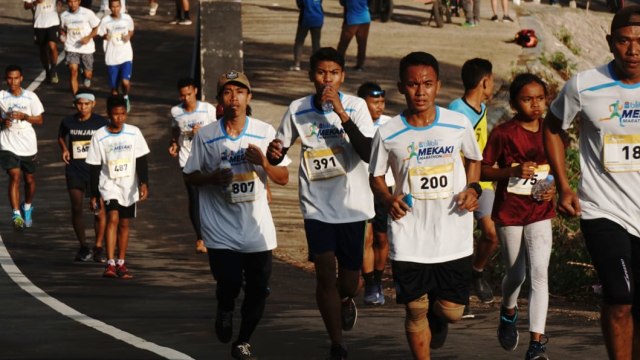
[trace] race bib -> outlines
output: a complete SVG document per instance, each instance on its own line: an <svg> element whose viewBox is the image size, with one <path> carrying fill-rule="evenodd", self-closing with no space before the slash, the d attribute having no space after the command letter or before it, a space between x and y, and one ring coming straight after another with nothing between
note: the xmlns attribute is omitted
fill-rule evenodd
<svg viewBox="0 0 640 360"><path fill-rule="evenodd" d="M41 6L43 12L48 12L53 10L54 8L54 0L46 0L36 6Z"/></svg>
<svg viewBox="0 0 640 360"><path fill-rule="evenodd" d="M628 135L620 135L606 134L604 137L603 164L604 168L609 172L634 172L640 170L640 134Z"/></svg>
<svg viewBox="0 0 640 360"><path fill-rule="evenodd" d="M82 28L69 28L68 31L69 36L74 37L82 37Z"/></svg>
<svg viewBox="0 0 640 360"><path fill-rule="evenodd" d="M192 129L188 131L183 131L181 132L182 136L182 146L190 149L194 134Z"/></svg>
<svg viewBox="0 0 640 360"><path fill-rule="evenodd" d="M310 180L321 180L346 175L346 170L345 161L342 147L336 147L334 148L326 148L314 150L308 150L304 152L304 158L308 176Z"/></svg>
<svg viewBox="0 0 640 360"><path fill-rule="evenodd" d="M120 159L110 160L108 161L109 171L109 178L114 179L128 177L133 175L133 165L129 158L122 158Z"/></svg>
<svg viewBox="0 0 640 360"><path fill-rule="evenodd" d="M122 39L125 34L121 32L114 32L113 34L112 32L111 38L112 42L116 45L120 45L124 44L124 43Z"/></svg>
<svg viewBox="0 0 640 360"><path fill-rule="evenodd" d="M444 199L453 196L453 171L454 167L453 163L443 165L419 167L411 167L409 170L409 184L411 193L414 199L419 200L425 200Z"/></svg>
<svg viewBox="0 0 640 360"><path fill-rule="evenodd" d="M86 159L88 151L90 144L91 140L85 140L81 141L73 141L71 145L72 145L72 149L73 159Z"/></svg>
<svg viewBox="0 0 640 360"><path fill-rule="evenodd" d="M227 192L229 196L229 202L233 203L250 202L256 200L256 185L258 176L255 171L239 174L234 174L232 182L227 189Z"/></svg>
<svg viewBox="0 0 640 360"><path fill-rule="evenodd" d="M516 194L521 195L532 195L532 187L539 181L545 179L548 175L551 167L547 164L543 164L535 168L533 177L530 179L523 179L519 177L510 177L509 182L507 188L507 192ZM512 167L518 166L518 163L513 163Z"/></svg>

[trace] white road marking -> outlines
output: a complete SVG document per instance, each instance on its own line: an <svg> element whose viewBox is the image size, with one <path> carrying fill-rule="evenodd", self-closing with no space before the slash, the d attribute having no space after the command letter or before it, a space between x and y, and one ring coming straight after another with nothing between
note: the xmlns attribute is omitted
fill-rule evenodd
<svg viewBox="0 0 640 360"><path fill-rule="evenodd" d="M36 78L27 88L27 90L34 92L42 83L43 82L47 80L46 77L46 71L43 70ZM63 50L59 53L58 58L57 65L59 65L65 57L65 51Z"/></svg>

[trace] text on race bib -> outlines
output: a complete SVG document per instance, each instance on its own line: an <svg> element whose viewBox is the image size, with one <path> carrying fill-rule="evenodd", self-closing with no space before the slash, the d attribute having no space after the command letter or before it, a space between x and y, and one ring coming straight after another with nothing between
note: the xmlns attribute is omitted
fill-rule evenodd
<svg viewBox="0 0 640 360"><path fill-rule="evenodd" d="M634 172L640 170L640 134L626 135L617 135L607 134L604 136L603 163L604 168L609 172Z"/></svg>
<svg viewBox="0 0 640 360"><path fill-rule="evenodd" d="M82 28L69 28L68 30L68 34L73 37L82 37Z"/></svg>
<svg viewBox="0 0 640 360"><path fill-rule="evenodd" d="M229 202L234 203L248 202L255 201L257 192L256 185L258 177L256 171L250 171L250 172L239 174L234 174L232 182L226 189Z"/></svg>
<svg viewBox="0 0 640 360"><path fill-rule="evenodd" d="M338 176L342 176L346 174L346 165L342 147L335 147L333 148L327 148L312 150L308 150L304 152L304 158L308 176L310 180L319 180L331 178Z"/></svg>
<svg viewBox="0 0 640 360"><path fill-rule="evenodd" d="M109 178L114 179L128 177L133 175L134 171L132 162L127 158L122 158L108 161L109 173Z"/></svg>
<svg viewBox="0 0 640 360"><path fill-rule="evenodd" d="M453 196L453 171L454 167L453 163L444 164L442 165L418 167L409 168L409 184L411 193L414 199L421 200L425 200L444 199Z"/></svg>
<svg viewBox="0 0 640 360"><path fill-rule="evenodd" d="M507 188L507 192L516 194L521 195L531 195L533 186L539 181L544 180L548 175L551 167L547 164L536 166L533 177L530 179L523 179L519 177L510 177L509 182ZM518 166L518 163L513 163L512 167Z"/></svg>
<svg viewBox="0 0 640 360"><path fill-rule="evenodd" d="M72 151L73 159L86 159L87 157L88 150L90 145L90 140L84 140L82 141L73 141L71 145L72 145Z"/></svg>

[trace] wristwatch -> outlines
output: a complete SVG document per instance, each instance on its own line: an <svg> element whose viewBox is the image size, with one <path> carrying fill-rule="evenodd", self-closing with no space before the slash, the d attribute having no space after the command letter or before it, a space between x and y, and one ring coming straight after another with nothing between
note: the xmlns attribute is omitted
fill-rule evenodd
<svg viewBox="0 0 640 360"><path fill-rule="evenodd" d="M477 194L478 197L480 197L482 193L482 189L479 183L478 182L475 182L467 184L467 188L473 189Z"/></svg>

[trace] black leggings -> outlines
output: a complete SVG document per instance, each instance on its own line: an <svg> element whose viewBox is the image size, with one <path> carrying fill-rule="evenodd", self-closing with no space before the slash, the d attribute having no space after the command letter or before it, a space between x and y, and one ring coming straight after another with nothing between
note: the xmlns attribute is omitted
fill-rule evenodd
<svg viewBox="0 0 640 360"><path fill-rule="evenodd" d="M203 239L201 231L200 215L199 210L199 196L198 189L195 185L190 185L185 182L186 190L187 188L188 197L189 217L195 232L198 240L202 240Z"/></svg>

